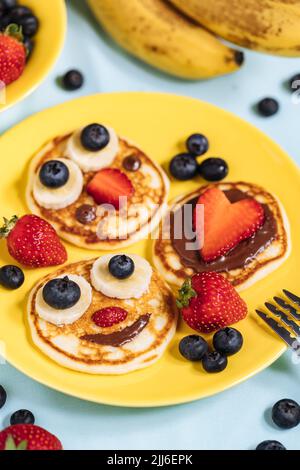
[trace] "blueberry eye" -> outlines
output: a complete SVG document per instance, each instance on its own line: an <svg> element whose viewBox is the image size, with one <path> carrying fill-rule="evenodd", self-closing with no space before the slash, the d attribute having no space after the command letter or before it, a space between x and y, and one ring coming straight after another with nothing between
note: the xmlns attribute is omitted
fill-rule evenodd
<svg viewBox="0 0 300 470"><path fill-rule="evenodd" d="M109 263L109 270L112 275L113 276L118 279L125 279L131 276L135 270L135 266L133 260L129 257L125 255L117 255L113 257L112 257Z"/></svg>
<svg viewBox="0 0 300 470"><path fill-rule="evenodd" d="M63 162L56 160L51 160L44 163L40 170L39 177L42 184L47 187L52 188L57 188L61 187L65 185L69 179L69 170L67 166Z"/></svg>
<svg viewBox="0 0 300 470"><path fill-rule="evenodd" d="M73 281L71 281L67 276L63 278L54 279L50 281L44 286L43 291L43 298L46 303L53 308L60 310L68 309L74 306L79 300L81 296L81 291L80 286Z"/></svg>
<svg viewBox="0 0 300 470"><path fill-rule="evenodd" d="M81 136L81 142L84 148L87 150L94 152L100 151L108 145L110 140L110 136L108 130L103 126L99 124L91 124L83 129Z"/></svg>

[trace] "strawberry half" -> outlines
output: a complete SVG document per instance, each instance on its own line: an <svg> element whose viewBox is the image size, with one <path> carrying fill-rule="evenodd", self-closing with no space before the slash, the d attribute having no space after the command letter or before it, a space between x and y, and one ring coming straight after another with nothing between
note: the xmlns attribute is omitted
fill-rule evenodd
<svg viewBox="0 0 300 470"><path fill-rule="evenodd" d="M184 320L194 330L204 333L208 333L223 328L239 321L245 318L247 314L247 305L239 295L229 281L219 273L211 272L197 273L190 279L186 280L179 292L179 296L177 304L181 311Z"/></svg>
<svg viewBox="0 0 300 470"><path fill-rule="evenodd" d="M259 228L263 225L265 218L264 210L261 204L252 198L247 198L232 204L227 198L223 191L215 187L213 187L204 192L200 197L197 203L194 214L194 225L199 238L204 234L204 244L200 252L204 261L210 262L226 254L241 242L249 238L256 233ZM198 209L200 204L204 205L204 228L197 216L200 212Z"/></svg>
<svg viewBox="0 0 300 470"><path fill-rule="evenodd" d="M65 248L62 244L54 228L46 221L37 216L29 214L24 216L19 219L16 215L10 220L4 219L4 227L0 228L0 238L6 238L8 251L12 257L24 266L34 268L60 265L67 261L67 253Z"/></svg>
<svg viewBox="0 0 300 470"><path fill-rule="evenodd" d="M35 425L27 424L17 424L9 427L0 432L0 451L7 450L30 450L34 451L55 450L63 450L62 445L58 438L44 429Z"/></svg>
<svg viewBox="0 0 300 470"><path fill-rule="evenodd" d="M26 62L26 49L22 41L23 41L22 28L21 28L15 24L10 24L3 33L0 33L0 81L7 85L17 80L22 74L25 68Z"/></svg>
<svg viewBox="0 0 300 470"><path fill-rule="evenodd" d="M112 204L116 209L120 209L120 197L129 198L134 194L134 188L130 180L125 173L122 172L118 169L107 168L99 171L87 185L87 193L92 196L94 200L97 204Z"/></svg>

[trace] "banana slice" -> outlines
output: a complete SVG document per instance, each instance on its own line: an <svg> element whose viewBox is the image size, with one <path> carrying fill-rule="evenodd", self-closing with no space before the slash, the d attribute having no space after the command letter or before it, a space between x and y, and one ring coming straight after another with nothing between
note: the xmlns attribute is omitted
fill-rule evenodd
<svg viewBox="0 0 300 470"><path fill-rule="evenodd" d="M60 278L67 276L71 280L78 284L81 291L81 295L79 300L73 307L63 310L58 310L50 306L45 302L42 294L43 290L43 287L40 288L37 294L36 299L36 310L40 318L50 323L58 326L71 324L78 320L86 311L89 307L92 301L92 289L90 284L81 276L69 274L65 274L57 277Z"/></svg>
<svg viewBox="0 0 300 470"><path fill-rule="evenodd" d="M153 271L151 265L143 258L137 255L130 254L130 256L134 262L135 266L134 273L129 278L122 280L116 278L110 274L108 267L110 259L116 255L110 254L102 257L95 261L91 270L91 281L93 286L96 290L101 292L108 297L121 299L140 298L147 292L150 284Z"/></svg>
<svg viewBox="0 0 300 470"><path fill-rule="evenodd" d="M62 209L74 203L78 199L82 192L84 182L82 173L77 164L66 158L57 158L54 159L62 162L69 168L69 178L66 184L59 188L50 188L43 185L39 178L39 174L36 175L33 187L33 194L34 198L39 205L47 209L53 209L55 210Z"/></svg>
<svg viewBox="0 0 300 470"><path fill-rule="evenodd" d="M112 164L115 158L119 151L119 141L118 137L116 133L112 128L106 127L107 131L109 132L110 140L107 146L98 152L94 152L87 150L82 146L80 137L81 137L82 128L75 132L70 138L67 145L67 154L73 161L79 165L83 172L93 172L98 171L103 168L108 167Z"/></svg>

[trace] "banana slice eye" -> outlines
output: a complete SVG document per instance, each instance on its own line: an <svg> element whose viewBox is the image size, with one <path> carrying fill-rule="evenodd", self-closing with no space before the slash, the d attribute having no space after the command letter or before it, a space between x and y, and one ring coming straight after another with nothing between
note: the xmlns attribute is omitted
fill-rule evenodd
<svg viewBox="0 0 300 470"><path fill-rule="evenodd" d="M82 137L83 131L87 128L82 128L76 131L70 138L67 145L67 153L70 159L76 163L80 167L83 172L95 172L107 167L110 167L119 151L119 139L115 131L109 127L103 128L107 131L109 139L108 143L100 150L90 150L84 147L82 143Z"/></svg>
<svg viewBox="0 0 300 470"><path fill-rule="evenodd" d="M74 203L78 199L82 192L84 182L82 173L79 167L73 162L65 158L61 158L47 162L41 168L39 174L36 175L33 187L33 195L37 203L44 208L57 210L62 209ZM51 177L47 171L47 167L49 169L52 163L52 172ZM55 178L52 173L59 172L59 177Z"/></svg>
<svg viewBox="0 0 300 470"><path fill-rule="evenodd" d="M70 275L62 275L46 284L45 286L41 287L37 293L36 300L36 310L39 317L48 322L58 326L71 324L77 321L88 309L92 301L92 286L81 276L69 274ZM55 283L59 280L65 282L74 283L80 291L79 299L69 308L63 308L61 307L67 305L66 300L62 299L61 286L58 290L58 294L55 300ZM48 304L50 303L55 306L55 307ZM74 295L78 295L76 291Z"/></svg>
<svg viewBox="0 0 300 470"><path fill-rule="evenodd" d="M109 269L109 266L111 259L117 256L110 254L102 257L95 261L91 270L91 281L94 288L108 297L113 298L123 299L140 298L148 291L152 276L152 267L145 259L137 255L129 254L134 264L134 270L129 277L121 279L112 275Z"/></svg>

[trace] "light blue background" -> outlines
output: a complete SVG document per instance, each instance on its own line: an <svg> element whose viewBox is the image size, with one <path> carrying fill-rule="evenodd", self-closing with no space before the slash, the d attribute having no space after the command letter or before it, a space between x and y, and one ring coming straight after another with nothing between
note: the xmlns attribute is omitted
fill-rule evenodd
<svg viewBox="0 0 300 470"><path fill-rule="evenodd" d="M300 366L292 365L290 353L286 354L266 370L250 380L234 388L216 396L186 405L157 409L128 409L97 405L72 398L51 390L29 379L8 365L1 366L0 381L8 391L8 402L0 412L0 427L8 424L10 413L21 408L29 408L36 415L36 423L47 428L58 435L67 449L252 449L263 439L276 439L281 441L290 449L300 449L300 427L289 431L281 431L275 428L270 421L270 408L278 399L289 397L300 401ZM286 81L295 73L300 71L300 59L275 58L246 51L246 65L241 71L233 75L208 81L192 83L176 80L159 73L129 57L114 45L98 28L83 0L69 0L68 36L64 50L56 66L45 82L35 93L18 105L0 116L0 134L36 111L79 96L99 92L126 91L132 90L159 91L188 95L208 101L233 112L253 123L267 133L300 163L300 106L292 103L291 94L286 87ZM87 78L84 88L76 93L68 93L57 87L56 78L70 68L80 68ZM281 104L281 112L273 118L263 119L254 113L253 104L266 95L278 97Z"/></svg>

